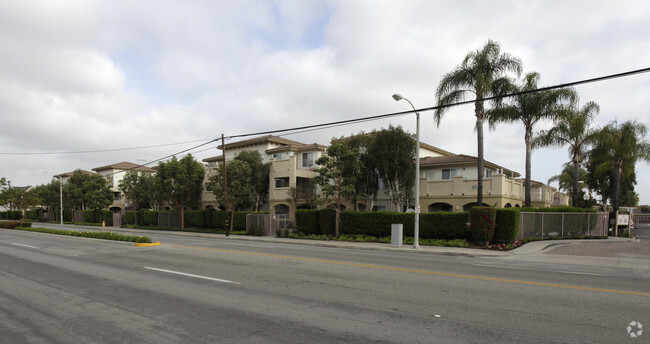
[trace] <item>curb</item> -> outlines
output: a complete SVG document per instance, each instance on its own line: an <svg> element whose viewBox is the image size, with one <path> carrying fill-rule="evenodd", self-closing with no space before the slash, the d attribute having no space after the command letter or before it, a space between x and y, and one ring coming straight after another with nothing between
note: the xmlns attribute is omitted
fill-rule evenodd
<svg viewBox="0 0 650 344"><path fill-rule="evenodd" d="M146 247L155 246L159 246L162 244L159 242L155 242L153 243L135 243L135 246L138 247Z"/></svg>

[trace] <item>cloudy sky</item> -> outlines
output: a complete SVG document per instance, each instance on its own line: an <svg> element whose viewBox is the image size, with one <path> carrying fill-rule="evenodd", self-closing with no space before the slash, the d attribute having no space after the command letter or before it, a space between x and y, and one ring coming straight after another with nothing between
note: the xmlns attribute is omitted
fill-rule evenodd
<svg viewBox="0 0 650 344"><path fill-rule="evenodd" d="M344 1L172 1L12 0L0 2L0 174L19 186L49 183L54 174L93 168L123 161L145 163L205 143L214 138L337 121L409 110L407 102L396 102L390 97L395 91L410 99L417 108L435 107L435 89L443 74L457 66L466 54L490 39L500 42L503 50L523 60L524 72L539 71L542 87L650 67L650 1L635 1ZM634 120L650 124L650 72L630 77L578 86L581 104L594 100L602 108L593 125ZM464 105L447 112L437 128L430 112L422 112L421 141L457 153L476 155L473 105ZM499 125L494 131L485 131L486 159L524 174L523 126ZM396 125L415 133L414 115L292 134L285 137L303 142L327 144L331 138ZM545 182L570 159L565 148L548 148L533 152L533 179ZM650 168L644 161L637 164L637 190L643 204L650 204ZM219 155L215 142L190 151L198 159ZM546 122L535 129L551 128Z"/></svg>

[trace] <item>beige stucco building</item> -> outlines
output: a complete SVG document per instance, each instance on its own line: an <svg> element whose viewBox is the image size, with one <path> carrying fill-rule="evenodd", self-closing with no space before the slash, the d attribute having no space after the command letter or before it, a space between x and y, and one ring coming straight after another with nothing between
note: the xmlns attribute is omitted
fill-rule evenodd
<svg viewBox="0 0 650 344"><path fill-rule="evenodd" d="M119 188L119 184L123 179L127 171L132 170L147 173L155 173L155 169L140 165L128 162L122 162L91 169L107 179L109 188L113 194L113 203L108 207L113 211L121 211L125 210L127 205L130 205Z"/></svg>
<svg viewBox="0 0 650 344"><path fill-rule="evenodd" d="M310 207L309 196L319 193L319 189L310 182L317 174L314 170L316 160L325 153L327 147L319 144L306 144L274 136L265 136L227 144L224 148L227 162L244 150L253 150L259 152L264 162L271 162L268 202L264 208L272 213L292 213L298 208ZM460 154L456 154L421 142L419 153L420 157L420 177L419 181L420 195L419 205L423 212L450 211L465 211L476 204L477 192L477 157ZM524 180L519 178L520 174L489 161L484 161L483 204L500 208L524 206ZM531 189L532 206L543 207L569 205L569 197L553 188L538 182L534 182ZM382 182L380 180L379 191L372 205L372 210L381 210L398 211L389 199ZM207 167L206 180L224 156L217 156L203 160ZM219 207L212 193L203 191L203 207ZM357 205L360 210L371 210L363 201ZM354 205L346 203L346 209L352 209ZM319 207L331 206L331 204L323 203Z"/></svg>

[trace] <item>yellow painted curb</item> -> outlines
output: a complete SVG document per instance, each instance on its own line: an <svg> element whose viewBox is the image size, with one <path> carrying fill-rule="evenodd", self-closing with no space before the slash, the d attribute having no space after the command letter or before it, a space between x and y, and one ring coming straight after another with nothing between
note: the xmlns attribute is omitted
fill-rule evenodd
<svg viewBox="0 0 650 344"><path fill-rule="evenodd" d="M141 247L158 246L162 244L160 242L157 242L153 243L135 243L135 246L140 247Z"/></svg>

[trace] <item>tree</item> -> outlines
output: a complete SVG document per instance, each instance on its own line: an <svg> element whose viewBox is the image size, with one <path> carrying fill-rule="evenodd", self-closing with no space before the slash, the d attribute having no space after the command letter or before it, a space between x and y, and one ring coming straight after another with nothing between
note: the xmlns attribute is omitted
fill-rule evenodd
<svg viewBox="0 0 650 344"><path fill-rule="evenodd" d="M484 150L483 145L483 122L486 115L484 107L485 98L505 94L511 87L512 81L504 74L508 72L514 72L519 76L522 68L520 60L506 53L501 53L500 44L489 39L484 46L473 52L469 52L463 60L461 64L452 71L444 75L437 88L436 95L439 108L434 112L434 118L438 126L443 115L448 108L445 106L464 100L467 93L475 94L474 111L476 118L477 144L478 151L477 168L478 177L477 186L477 204L483 205ZM492 101L497 106L500 102L500 97Z"/></svg>
<svg viewBox="0 0 650 344"><path fill-rule="evenodd" d="M250 203L254 205L253 209L256 211L260 211L262 205L268 196L269 190L269 183L270 163L263 163L261 155L258 151L246 151L246 150L239 153L234 159L247 163L251 170L250 180L252 191Z"/></svg>
<svg viewBox="0 0 650 344"><path fill-rule="evenodd" d="M26 211L36 206L40 205L41 199L37 196L35 192L21 189L15 189L13 202L17 209L21 210L22 214L21 226L22 224L22 220L25 220L26 216Z"/></svg>
<svg viewBox="0 0 650 344"><path fill-rule="evenodd" d="M559 175L555 175L549 178L547 183L550 184L554 182L558 182L558 190L573 194L574 182L574 169L572 163L564 163L562 171ZM579 189L582 189L588 185L584 182L587 178L587 171L583 168L579 168ZM580 181L584 181L581 184Z"/></svg>
<svg viewBox="0 0 650 344"><path fill-rule="evenodd" d="M202 190L205 171L202 165L195 160L190 153L180 160L175 157L168 161L159 163L155 179L156 188L160 193L162 199L168 202L176 209L181 212L181 228L184 229L184 209L192 204L196 204Z"/></svg>
<svg viewBox="0 0 650 344"><path fill-rule="evenodd" d="M218 166L214 174L210 176L209 180L206 186L207 190L212 192L215 196L218 202L231 211L230 227L225 229L228 236L234 225L234 211L246 204L248 204L253 196L254 192L254 188L252 188L252 176L254 172L249 164L242 160L234 159L226 164L227 186L227 204L225 198L223 172L223 165Z"/></svg>
<svg viewBox="0 0 650 344"><path fill-rule="evenodd" d="M562 171L559 175L555 175L549 178L547 183L550 184L554 182L558 182L558 189L571 195L573 194L574 182L573 184L574 176L574 170L572 162L568 162L563 165ZM579 171L579 186L577 207L590 208L596 204L596 200L591 197L591 190L594 190L587 181L587 170L581 167ZM587 187L589 197L585 200L586 193L582 190Z"/></svg>
<svg viewBox="0 0 650 344"><path fill-rule="evenodd" d="M57 180L52 180L50 183L41 185L34 187L32 191L41 199L41 204L50 210L58 210L60 207L60 182Z"/></svg>
<svg viewBox="0 0 650 344"><path fill-rule="evenodd" d="M579 109L576 103L569 109L563 112L556 118L554 127L549 130L543 130L539 132L538 136L534 138L533 147L555 146L560 147L568 145L570 155L574 170L572 204L574 207L578 207L579 175L580 166L585 156L587 147L595 141L596 135L596 130L589 128L589 124L600 110L598 104L594 102L589 102Z"/></svg>
<svg viewBox="0 0 650 344"><path fill-rule="evenodd" d="M89 174L85 173L80 170L75 170L66 183L63 188L65 206L71 208L77 208L82 210L91 209L103 209L112 203L113 197L105 178L98 174Z"/></svg>
<svg viewBox="0 0 650 344"><path fill-rule="evenodd" d="M309 209L315 209L319 203L319 198L316 191L313 179L307 179L305 183L300 187L290 187L288 190L288 196L285 201L289 202L293 207L293 209L297 209L298 205L301 204L305 205L309 207Z"/></svg>
<svg viewBox="0 0 650 344"><path fill-rule="evenodd" d="M113 203L113 195L108 186L106 178L105 178L98 174L89 175L83 186L84 192L85 206L90 209L99 210L103 209L109 206Z"/></svg>
<svg viewBox="0 0 650 344"><path fill-rule="evenodd" d="M563 101L567 100L574 101L577 97L576 92L572 89L558 89L519 94L513 97L509 98L509 103L504 106L499 106L486 112L490 126L491 127L500 122L510 123L517 122L522 122L525 130L524 140L525 146L525 207L531 207L531 159L533 135L533 128L536 123L543 120L552 119L563 109ZM525 75L523 85L513 85L512 93L518 93L528 91L533 91L538 89L539 73L532 72Z"/></svg>
<svg viewBox="0 0 650 344"><path fill-rule="evenodd" d="M125 194L126 199L134 205L135 210L147 207L152 209L155 208L156 195L154 193L154 177L152 173L145 172L134 170L128 170L118 186L121 191Z"/></svg>
<svg viewBox="0 0 650 344"><path fill-rule="evenodd" d="M10 212L13 207L13 202L15 198L15 189L10 188L10 181L8 181L3 177L0 181L0 206L8 208Z"/></svg>
<svg viewBox="0 0 650 344"><path fill-rule="evenodd" d="M613 121L603 128L597 134L597 141L596 146L592 152L593 159L601 162L596 167L596 172L605 172L611 174L613 182L612 189L612 206L614 212L618 211L621 197L621 181L622 177L627 177L634 173L636 162L640 159L650 163L650 142L644 139L648 129L646 125L635 121L627 121L620 125L617 121ZM627 197L633 201L635 195L628 195Z"/></svg>
<svg viewBox="0 0 650 344"><path fill-rule="evenodd" d="M377 157L370 153L370 147L372 144L374 138L372 134L366 134L362 132L347 139L346 143L351 147L349 148L358 150L359 154L358 159L363 163L359 176L355 185L356 189L355 193L357 200L356 204L360 198L366 200L367 209L371 210L374 206L374 201L379 190L379 177L377 163Z"/></svg>
<svg viewBox="0 0 650 344"><path fill-rule="evenodd" d="M326 198L333 197L336 203L336 214L335 235L339 236L339 228L341 205L344 199L348 200L354 198L357 177L363 164L357 159L358 155L358 151L349 147L345 142L343 138L338 139L333 138L329 147L327 148L326 155L322 155L315 163L321 167L314 169L318 174L314 179L317 184L321 186L321 189Z"/></svg>
<svg viewBox="0 0 650 344"><path fill-rule="evenodd" d="M389 197L391 201L396 207L399 213L402 211L402 205L408 205L413 198L415 182L414 178L415 174L415 166L416 142L414 138L400 127L389 126L389 129L384 129L380 131L373 131L370 136L371 138L367 153L371 158L366 159L372 161L377 171L379 178L381 178L386 186Z"/></svg>

